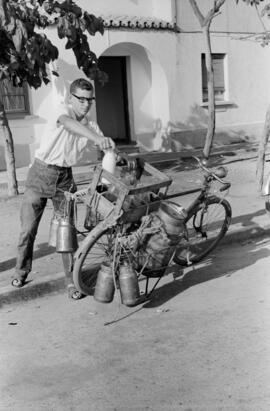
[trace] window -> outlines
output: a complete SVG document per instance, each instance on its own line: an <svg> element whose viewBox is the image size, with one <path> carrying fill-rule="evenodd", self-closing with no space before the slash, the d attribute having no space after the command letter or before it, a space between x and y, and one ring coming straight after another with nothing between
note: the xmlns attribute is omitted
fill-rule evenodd
<svg viewBox="0 0 270 411"><path fill-rule="evenodd" d="M225 101L225 89L224 68L225 54L212 54L213 67L214 75L214 89L215 101ZM203 102L207 102L208 100L207 74L205 57L205 53L201 55L202 71L202 90Z"/></svg>
<svg viewBox="0 0 270 411"><path fill-rule="evenodd" d="M0 81L0 96L2 100L7 114L29 114L28 91L26 83L21 87L14 87L9 79L5 79Z"/></svg>

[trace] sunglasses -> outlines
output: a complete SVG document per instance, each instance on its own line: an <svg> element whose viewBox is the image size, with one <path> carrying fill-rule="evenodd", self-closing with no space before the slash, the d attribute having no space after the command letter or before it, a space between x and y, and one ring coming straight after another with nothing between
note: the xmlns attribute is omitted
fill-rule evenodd
<svg viewBox="0 0 270 411"><path fill-rule="evenodd" d="M95 101L95 97L88 98L84 97L81 97L76 95L72 93L73 96L81 103L86 103L84 102L91 103L94 99Z"/></svg>

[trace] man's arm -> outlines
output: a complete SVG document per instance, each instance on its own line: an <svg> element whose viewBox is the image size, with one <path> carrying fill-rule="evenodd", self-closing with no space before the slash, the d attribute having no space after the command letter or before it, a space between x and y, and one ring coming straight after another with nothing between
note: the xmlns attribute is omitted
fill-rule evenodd
<svg viewBox="0 0 270 411"><path fill-rule="evenodd" d="M79 136L85 137L99 146L101 150L105 150L109 148L115 148L115 144L113 140L111 138L102 136L94 131L93 129L90 129L82 124L78 121L73 119L66 115L60 115L59 119L58 117L58 122L63 125L65 129L66 129L70 132L75 134Z"/></svg>

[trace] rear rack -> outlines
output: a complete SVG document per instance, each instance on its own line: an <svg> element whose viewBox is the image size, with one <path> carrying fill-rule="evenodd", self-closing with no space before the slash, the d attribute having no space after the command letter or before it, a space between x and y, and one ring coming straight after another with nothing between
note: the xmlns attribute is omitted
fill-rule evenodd
<svg viewBox="0 0 270 411"><path fill-rule="evenodd" d="M124 182L121 176L121 167L116 167L116 176L103 169L101 165L97 166L95 170L92 182L87 188L84 202L90 207L92 212L100 215L100 220L105 218L112 213L116 216L121 216L121 219L126 222L138 221L141 216L157 209L162 198L166 196L168 189L172 182L172 179L149 164L145 162L143 174L141 178L136 185L129 185Z"/></svg>

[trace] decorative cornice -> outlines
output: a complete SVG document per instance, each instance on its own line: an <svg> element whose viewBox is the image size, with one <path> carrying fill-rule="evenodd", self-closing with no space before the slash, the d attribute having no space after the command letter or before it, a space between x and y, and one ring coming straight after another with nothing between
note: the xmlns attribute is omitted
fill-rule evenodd
<svg viewBox="0 0 270 411"><path fill-rule="evenodd" d="M101 18L103 19L104 29L113 29L138 30L152 30L171 31L179 33L180 31L176 24L164 20L153 18L132 16L122 15L124 16L106 15L107 16L102 15Z"/></svg>

